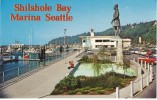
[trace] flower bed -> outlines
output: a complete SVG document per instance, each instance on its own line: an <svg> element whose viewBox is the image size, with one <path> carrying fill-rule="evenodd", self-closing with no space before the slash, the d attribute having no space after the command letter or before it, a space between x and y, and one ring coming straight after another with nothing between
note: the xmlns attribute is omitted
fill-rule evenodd
<svg viewBox="0 0 157 100"><path fill-rule="evenodd" d="M62 80L56 85L54 90L52 91L51 95L87 95L85 94L92 95L107 95L112 93L115 92L115 88L118 87L122 88L126 86L130 83L130 81L135 79L136 77L125 76L123 75L112 72L102 75L93 77L80 76L76 77L70 75L66 77Z"/></svg>

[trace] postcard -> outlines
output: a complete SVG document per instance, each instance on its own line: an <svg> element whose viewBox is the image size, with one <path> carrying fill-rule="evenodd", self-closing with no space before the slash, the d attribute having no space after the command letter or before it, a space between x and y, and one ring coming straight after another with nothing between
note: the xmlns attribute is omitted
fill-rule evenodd
<svg viewBox="0 0 157 100"><path fill-rule="evenodd" d="M156 16L156 0L78 0L0 0L0 25L1 23L0 32L0 98L101 98L105 99L116 98L149 98L156 99L156 66L157 62L156 30L157 25Z"/></svg>

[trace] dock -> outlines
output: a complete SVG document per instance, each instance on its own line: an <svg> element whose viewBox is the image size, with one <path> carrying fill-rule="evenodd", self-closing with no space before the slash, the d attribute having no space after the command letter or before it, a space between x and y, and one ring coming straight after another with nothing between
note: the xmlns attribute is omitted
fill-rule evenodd
<svg viewBox="0 0 157 100"><path fill-rule="evenodd" d="M16 59L13 59L3 58L5 64L6 63L16 61Z"/></svg>

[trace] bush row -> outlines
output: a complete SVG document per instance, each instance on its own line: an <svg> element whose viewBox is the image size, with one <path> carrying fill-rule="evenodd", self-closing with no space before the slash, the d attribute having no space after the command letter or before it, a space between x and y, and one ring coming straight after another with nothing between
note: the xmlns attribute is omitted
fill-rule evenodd
<svg viewBox="0 0 157 100"><path fill-rule="evenodd" d="M124 77L124 75L118 74L114 72L109 72L111 73L105 73L107 74L93 77L89 77L81 76L75 77L71 75L70 75L66 77L58 83L55 87L54 92L53 90L52 95L63 94L61 93L67 92L67 94L76 94L77 92L81 92L81 94L88 94L90 92L94 91L98 94L103 94L104 92L104 90L113 90L117 87L120 87L121 88L125 86L126 81L131 81L132 77L133 79L134 77L125 76L125 79L123 79ZM100 90L102 91L97 91Z"/></svg>

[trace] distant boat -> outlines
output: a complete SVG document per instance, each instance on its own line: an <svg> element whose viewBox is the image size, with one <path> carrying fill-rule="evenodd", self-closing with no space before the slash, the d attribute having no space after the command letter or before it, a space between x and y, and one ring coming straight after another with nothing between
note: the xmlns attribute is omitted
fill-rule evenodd
<svg viewBox="0 0 157 100"><path fill-rule="evenodd" d="M23 52L28 53L36 53L37 52L33 47L32 49L26 50Z"/></svg>
<svg viewBox="0 0 157 100"><path fill-rule="evenodd" d="M48 49L44 52L47 53L52 53L55 52L51 49Z"/></svg>
<svg viewBox="0 0 157 100"><path fill-rule="evenodd" d="M4 61L1 55L0 57L0 67L4 62Z"/></svg>

